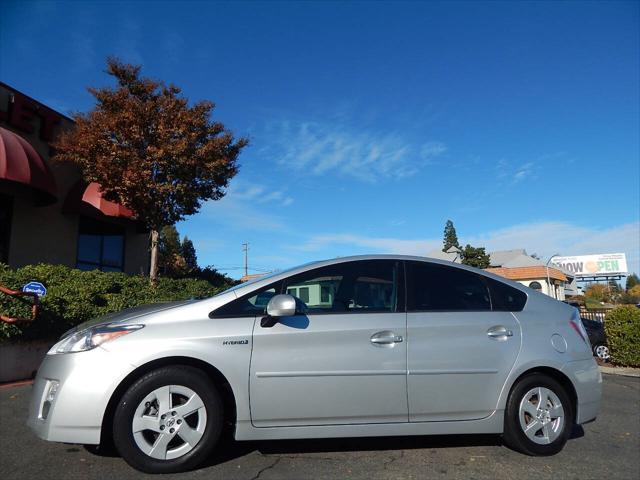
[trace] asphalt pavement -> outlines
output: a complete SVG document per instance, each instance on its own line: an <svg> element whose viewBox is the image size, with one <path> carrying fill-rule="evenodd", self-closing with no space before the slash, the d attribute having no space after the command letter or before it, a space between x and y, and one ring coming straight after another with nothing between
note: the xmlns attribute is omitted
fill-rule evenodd
<svg viewBox="0 0 640 480"><path fill-rule="evenodd" d="M574 429L573 436L561 453L552 457L528 457L502 446L498 436L455 436L363 438L300 441L238 442L226 439L216 455L200 470L154 478L267 480L272 479L491 479L601 479L640 480L640 378L604 375L604 409L597 421ZM152 477L133 470L120 457L105 455L80 445L58 444L41 441L31 433L25 425L31 386L23 385L0 389L0 477L4 479L79 479L122 480Z"/></svg>

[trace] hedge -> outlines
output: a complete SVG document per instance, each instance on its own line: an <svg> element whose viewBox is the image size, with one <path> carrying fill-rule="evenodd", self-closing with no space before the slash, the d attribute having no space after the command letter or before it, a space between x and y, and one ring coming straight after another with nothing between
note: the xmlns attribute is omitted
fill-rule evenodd
<svg viewBox="0 0 640 480"><path fill-rule="evenodd" d="M60 334L82 322L113 312L144 304L209 297L230 286L226 284L214 285L204 280L188 278L181 279L159 278L155 288L151 287L147 277L133 276L115 272L83 271L60 265L40 264L14 269L0 263L0 285L19 291L27 282L36 281L43 283L47 289L47 294L41 299L39 316L33 323L8 324L0 321L0 342L8 339L17 340L50 340L58 338ZM11 316L30 317L31 299L23 300L0 293L0 313Z"/></svg>
<svg viewBox="0 0 640 480"><path fill-rule="evenodd" d="M640 367L640 309L634 306L624 305L615 308L607 314L604 325L611 356L612 363L622 366L636 367Z"/></svg>

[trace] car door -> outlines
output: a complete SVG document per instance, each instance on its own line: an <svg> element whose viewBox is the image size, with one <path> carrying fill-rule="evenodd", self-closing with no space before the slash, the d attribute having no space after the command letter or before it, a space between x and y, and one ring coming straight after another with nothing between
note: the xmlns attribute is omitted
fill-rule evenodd
<svg viewBox="0 0 640 480"><path fill-rule="evenodd" d="M406 315L404 308L402 262L382 260L339 263L313 270L284 281L281 288L303 303L307 313L279 319L272 327L263 327L258 317L255 322L249 384L252 425L260 427L408 422L408 411L406 393Z"/></svg>
<svg viewBox="0 0 640 480"><path fill-rule="evenodd" d="M479 419L490 415L495 409L500 392L519 352L521 340L520 326L514 316L509 311L492 311L488 279L474 272L457 267L425 262L407 262L408 342L408 397L411 422Z"/></svg>

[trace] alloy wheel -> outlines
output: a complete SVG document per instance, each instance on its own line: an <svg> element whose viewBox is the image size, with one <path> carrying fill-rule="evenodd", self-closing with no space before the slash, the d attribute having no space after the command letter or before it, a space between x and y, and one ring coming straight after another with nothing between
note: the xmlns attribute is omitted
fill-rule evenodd
<svg viewBox="0 0 640 480"><path fill-rule="evenodd" d="M595 349L595 353L598 358L605 361L610 359L610 353L608 347L605 345L598 345Z"/></svg>
<svg viewBox="0 0 640 480"><path fill-rule="evenodd" d="M525 435L533 442L542 445L548 445L557 439L563 431L565 419L565 412L562 404L558 396L551 389L544 387L536 387L529 390L523 397L520 403L518 416L521 428Z"/></svg>
<svg viewBox="0 0 640 480"><path fill-rule="evenodd" d="M149 393L139 404L134 414L131 427L135 442L142 452L154 459L167 460L178 458L190 452L198 443L204 434L207 423L207 412L203 401L199 395L188 387L177 385L167 385L156 389Z"/></svg>

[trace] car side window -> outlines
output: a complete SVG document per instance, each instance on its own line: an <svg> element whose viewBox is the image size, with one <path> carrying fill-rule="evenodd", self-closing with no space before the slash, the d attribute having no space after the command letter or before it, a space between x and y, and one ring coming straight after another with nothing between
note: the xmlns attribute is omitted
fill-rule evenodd
<svg viewBox="0 0 640 480"><path fill-rule="evenodd" d="M407 262L407 298L409 311L486 311L491 310L490 294L486 284L481 276L463 269L444 265L418 262Z"/></svg>
<svg viewBox="0 0 640 480"><path fill-rule="evenodd" d="M527 301L527 295L523 292L506 284L488 277L484 277L489 287L491 295L492 310L497 311L509 311L511 312L522 311Z"/></svg>
<svg viewBox="0 0 640 480"><path fill-rule="evenodd" d="M305 304L309 314L327 312L395 312L397 301L399 263L394 261L381 261L371 260L343 263L319 268L285 280L285 291Z"/></svg>
<svg viewBox="0 0 640 480"><path fill-rule="evenodd" d="M280 282L276 284L267 286L230 302L213 311L210 315L212 317L230 317L255 316L264 314L269 300L279 292Z"/></svg>

